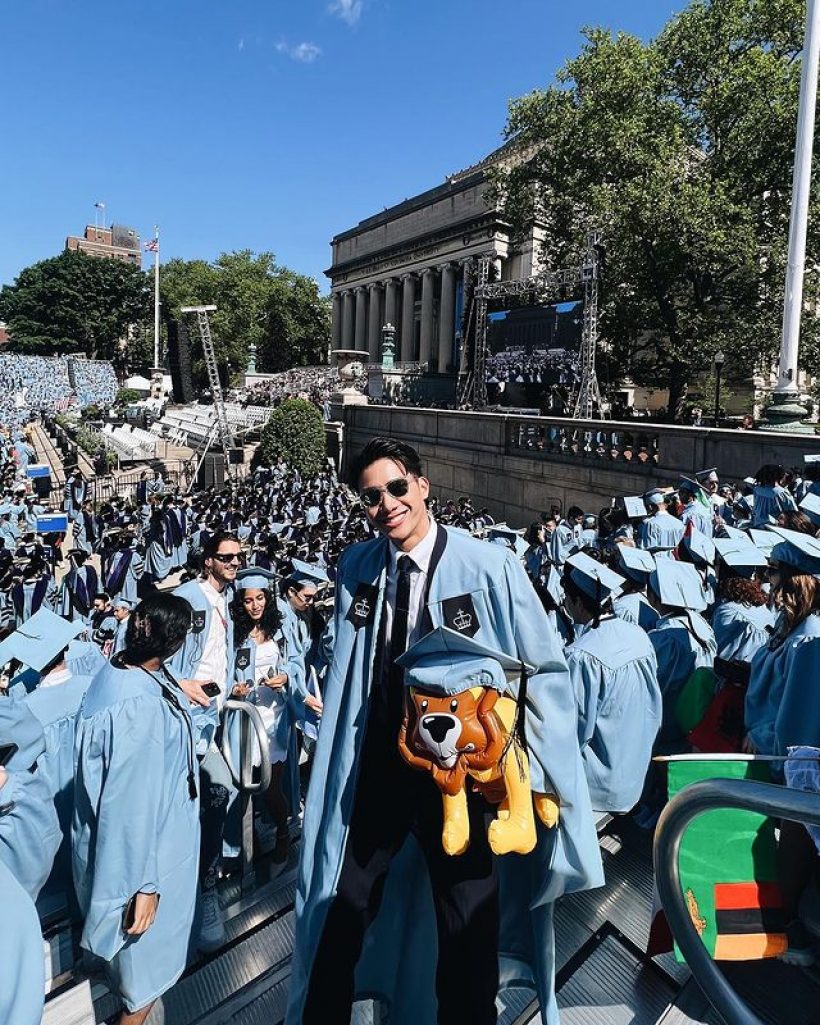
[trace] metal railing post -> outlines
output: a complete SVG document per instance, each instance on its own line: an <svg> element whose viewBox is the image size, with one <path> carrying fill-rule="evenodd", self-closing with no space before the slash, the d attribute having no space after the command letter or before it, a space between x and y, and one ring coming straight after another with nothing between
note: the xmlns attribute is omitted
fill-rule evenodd
<svg viewBox="0 0 820 1025"><path fill-rule="evenodd" d="M820 826L820 795L790 789L783 786L737 779L710 779L690 785L678 793L663 810L656 829L653 856L656 885L673 935L696 981L727 1025L766 1025L738 995L709 954L693 924L681 887L679 857L681 843L689 822L705 812L717 809L738 809Z"/></svg>

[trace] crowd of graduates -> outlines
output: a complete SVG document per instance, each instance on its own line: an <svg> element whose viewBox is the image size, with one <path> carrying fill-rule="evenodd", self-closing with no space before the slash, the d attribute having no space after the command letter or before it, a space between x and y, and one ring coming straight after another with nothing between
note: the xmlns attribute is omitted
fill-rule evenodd
<svg viewBox="0 0 820 1025"><path fill-rule="evenodd" d="M79 470L67 479L63 504L71 535L38 529L45 511L26 484L26 439L19 433L0 440L3 498L0 508L0 589L3 595L3 693L0 697L0 894L15 926L0 937L0 1020L18 1025L39 1022L44 988L35 903L62 892L82 926L81 945L123 1001L123 1025L141 1025L155 1000L178 979L192 950L216 951L226 939L218 883L238 853L238 790L222 752L227 700L251 702L261 717L267 741L253 756L271 763L270 784L256 805L255 840L278 872L288 861L292 824L304 807L306 771L321 731L325 685L334 659L336 582L343 552L376 534L367 498L331 468L309 479L281 461L241 481L182 494L167 487L159 473L96 508ZM812 693L820 668L820 457L808 457L801 475L769 465L740 485L723 485L715 468L639 496L619 496L596 514L580 508L547 511L525 530L499 522L468 499L427 498L429 517L452 538L467 534L508 551L528 578L566 666L586 790L595 813L632 814L640 827L651 830L665 801L664 779L652 757L699 751L777 756L775 776L799 787L819 789L820 706ZM782 824L779 855L791 961L813 963L817 941L799 922L798 903L817 868L817 837L798 824ZM354 620L370 599L365 589L350 608ZM469 630L470 615L461 607L452 622Z"/></svg>
<svg viewBox="0 0 820 1025"><path fill-rule="evenodd" d="M71 357L72 370L70 374L68 358L2 353L0 359L0 424L22 426L30 420L33 414L61 412L73 405L81 409L92 404L110 404L114 400L117 389L117 380L111 362Z"/></svg>

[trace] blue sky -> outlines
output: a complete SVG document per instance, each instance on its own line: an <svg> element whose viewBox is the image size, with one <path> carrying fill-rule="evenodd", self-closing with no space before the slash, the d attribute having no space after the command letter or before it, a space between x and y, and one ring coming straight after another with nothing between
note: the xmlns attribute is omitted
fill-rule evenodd
<svg viewBox="0 0 820 1025"><path fill-rule="evenodd" d="M28 263L60 253L66 237L94 221L94 201L106 203L106 219L135 226L145 240L158 222L162 233L162 258L213 258L222 251L244 248L274 251L279 261L328 285L322 273L330 261L329 239L363 218L441 182L450 173L474 163L500 143L509 99L550 83L558 67L578 50L582 25L603 25L651 37L685 0L337 0L0 0L0 81L2 85L2 149L0 153L0 284L10 282Z"/></svg>

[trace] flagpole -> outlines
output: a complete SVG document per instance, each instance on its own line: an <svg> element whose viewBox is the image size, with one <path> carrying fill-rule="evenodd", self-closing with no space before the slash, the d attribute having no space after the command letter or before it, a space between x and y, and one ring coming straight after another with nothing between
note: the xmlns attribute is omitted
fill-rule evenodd
<svg viewBox="0 0 820 1025"><path fill-rule="evenodd" d="M155 225L155 241L156 245L154 255L155 256L154 281L155 292L154 301L154 368L160 368L160 352L159 348L160 340L160 309L159 286L159 228Z"/></svg>

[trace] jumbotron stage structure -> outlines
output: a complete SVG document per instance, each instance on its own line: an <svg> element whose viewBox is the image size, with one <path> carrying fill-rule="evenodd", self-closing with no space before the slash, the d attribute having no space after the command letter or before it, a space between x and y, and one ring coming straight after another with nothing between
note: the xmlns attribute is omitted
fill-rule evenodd
<svg viewBox="0 0 820 1025"><path fill-rule="evenodd" d="M458 401L461 408L481 409L487 407L486 366L489 303L495 301L516 298L527 298L538 303L547 303L558 293L583 293L583 319L580 357L581 375L578 387L571 400L572 418L590 419L601 412L601 398L596 369L596 353L598 338L599 292L603 250L600 233L591 231L587 238L587 248L583 262L577 267L543 272L524 279L490 282L492 256L482 256L478 263L472 301L466 321L465 350L458 390Z"/></svg>

